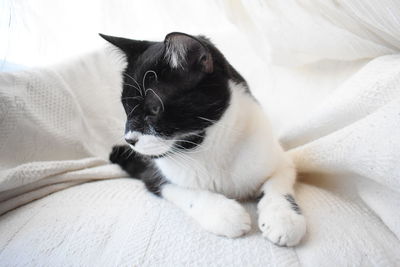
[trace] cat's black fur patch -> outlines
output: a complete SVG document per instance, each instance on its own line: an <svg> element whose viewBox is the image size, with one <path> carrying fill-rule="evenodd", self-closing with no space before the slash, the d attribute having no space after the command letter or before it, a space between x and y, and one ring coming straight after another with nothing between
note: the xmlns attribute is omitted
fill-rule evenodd
<svg viewBox="0 0 400 267"><path fill-rule="evenodd" d="M302 213L300 208L296 202L294 198L291 194L288 194L284 195L285 199L289 202L291 207L297 214L301 215Z"/></svg>
<svg viewBox="0 0 400 267"><path fill-rule="evenodd" d="M109 158L111 162L117 164L133 178L139 179L143 181L147 189L151 192L160 197L161 187L167 182L159 172L155 166L153 165L152 160L139 154L134 151L127 145L123 145L121 146L114 146L111 153Z"/></svg>

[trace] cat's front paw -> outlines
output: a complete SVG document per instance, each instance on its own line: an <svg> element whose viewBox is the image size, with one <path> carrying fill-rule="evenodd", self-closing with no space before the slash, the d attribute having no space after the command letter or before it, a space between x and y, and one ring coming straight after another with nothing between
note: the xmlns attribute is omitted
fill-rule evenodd
<svg viewBox="0 0 400 267"><path fill-rule="evenodd" d="M306 222L304 216L291 208L284 205L272 204L266 207L265 207L259 211L259 218L258 223L263 236L267 238L272 242L277 245L282 246L293 246L297 245L305 234L306 230Z"/></svg>
<svg viewBox="0 0 400 267"><path fill-rule="evenodd" d="M210 203L209 207L205 211L203 214L198 214L197 219L203 228L215 234L228 237L233 238L241 236L250 231L251 227L251 220L249 215L245 209L237 202L234 200L221 197Z"/></svg>
<svg viewBox="0 0 400 267"><path fill-rule="evenodd" d="M127 161L129 155L132 150L128 145L115 145L113 147L109 157L110 162L118 164L125 163L123 162Z"/></svg>

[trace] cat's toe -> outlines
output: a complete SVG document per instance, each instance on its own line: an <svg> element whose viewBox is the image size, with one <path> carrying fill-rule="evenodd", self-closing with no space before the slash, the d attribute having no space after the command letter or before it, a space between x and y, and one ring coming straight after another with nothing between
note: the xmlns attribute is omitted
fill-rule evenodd
<svg viewBox="0 0 400 267"><path fill-rule="evenodd" d="M297 245L305 234L306 230L306 222L304 216L295 212L291 209L284 206L280 208L273 207L275 208L264 209L260 212L259 217L259 227L262 232L263 236L265 237L275 244L281 246L293 246Z"/></svg>

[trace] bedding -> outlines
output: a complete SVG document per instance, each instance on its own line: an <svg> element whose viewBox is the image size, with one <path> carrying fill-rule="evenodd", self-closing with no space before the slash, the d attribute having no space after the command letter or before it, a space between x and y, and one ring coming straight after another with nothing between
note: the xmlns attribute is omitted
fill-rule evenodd
<svg viewBox="0 0 400 267"><path fill-rule="evenodd" d="M169 7L150 2L144 7L157 14L165 14L165 25L150 34L163 30L164 35L172 26L188 22L182 31L209 30L211 37L249 82L255 95L266 110L283 145L295 160L299 173L296 195L308 222L306 238L295 248L278 247L263 239L254 223L249 235L236 239L229 239L208 234L171 204L148 193L140 182L130 178L116 166L109 163L108 156L112 145L123 142L124 115L119 99L121 81L119 73L125 64L117 52L109 48L96 50L62 62L16 72L0 73L0 261L3 266L160 266L182 265L199 266L400 266L400 88L399 21L392 15L400 14L399 5L394 2L384 1L386 5L374 5L372 1L354 1L350 3L318 1L302 1L286 5L279 1L233 1L198 4L198 10L207 11L213 19L201 26L190 22L191 8L179 23L173 19L177 2ZM255 203L244 203L255 223ZM128 34L130 28L122 23L117 25ZM122 10L123 5L116 5L109 14ZM142 13L132 23L140 24ZM141 30L134 29L134 34L141 34ZM162 13L162 7L172 12Z"/></svg>

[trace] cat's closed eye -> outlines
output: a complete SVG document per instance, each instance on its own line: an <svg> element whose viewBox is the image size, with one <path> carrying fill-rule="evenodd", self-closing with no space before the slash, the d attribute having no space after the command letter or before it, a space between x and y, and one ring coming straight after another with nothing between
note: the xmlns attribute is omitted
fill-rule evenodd
<svg viewBox="0 0 400 267"><path fill-rule="evenodd" d="M149 107L148 108L147 116L154 117L158 115L160 113L161 109L160 105L152 105Z"/></svg>

